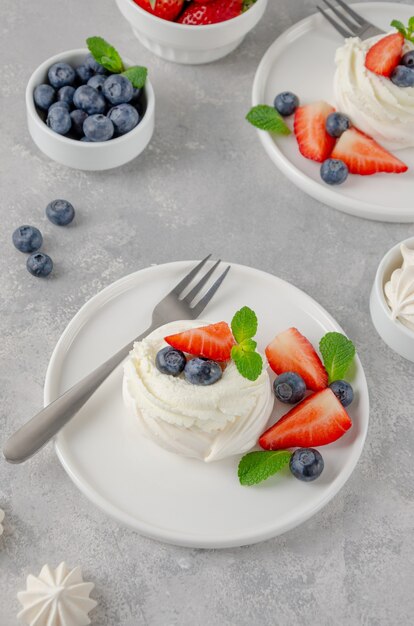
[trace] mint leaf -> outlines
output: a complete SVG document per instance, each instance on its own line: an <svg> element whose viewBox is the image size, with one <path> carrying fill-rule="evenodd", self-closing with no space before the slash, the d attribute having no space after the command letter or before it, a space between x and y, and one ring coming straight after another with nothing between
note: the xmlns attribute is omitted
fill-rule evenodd
<svg viewBox="0 0 414 626"><path fill-rule="evenodd" d="M399 32L405 36L407 31L406 32L406 28L402 22L398 20L394 20L391 22L391 26L397 29Z"/></svg>
<svg viewBox="0 0 414 626"><path fill-rule="evenodd" d="M283 469L289 463L292 453L288 451L282 451L254 451L243 456L238 465L238 475L240 483L247 486L253 485L261 482Z"/></svg>
<svg viewBox="0 0 414 626"><path fill-rule="evenodd" d="M285 135L291 134L290 130L287 126L278 112L273 107L266 105L257 105L250 110L246 116L247 121L257 128L278 134Z"/></svg>
<svg viewBox="0 0 414 626"><path fill-rule="evenodd" d="M140 89L144 87L146 80L148 72L147 68L142 66L134 66L129 68L122 72L123 75L127 77L135 88Z"/></svg>
<svg viewBox="0 0 414 626"><path fill-rule="evenodd" d="M114 73L121 73L124 69L121 57L115 48L109 44L106 40L101 37L91 37L86 40L88 48L96 61L108 70Z"/></svg>
<svg viewBox="0 0 414 626"><path fill-rule="evenodd" d="M402 22L398 20L393 20L390 24L395 28L410 42L414 43L414 16L409 19L407 28Z"/></svg>
<svg viewBox="0 0 414 626"><path fill-rule="evenodd" d="M256 352L248 350L244 350L243 344L232 346L231 356L234 361L238 371L241 375L249 380L254 381L260 376L263 366L263 360L260 354Z"/></svg>
<svg viewBox="0 0 414 626"><path fill-rule="evenodd" d="M337 332L329 332L320 340L319 348L322 355L325 367L329 377L329 383L339 379L343 379L354 357L356 352L354 344L346 337L342 334Z"/></svg>
<svg viewBox="0 0 414 626"><path fill-rule="evenodd" d="M245 339L244 341L239 344L240 348L245 352L253 352L255 351L257 347L257 343L255 340L251 339Z"/></svg>
<svg viewBox="0 0 414 626"><path fill-rule="evenodd" d="M237 342L240 343L247 339L254 337L257 331L258 323L256 314L249 307L245 306L236 312L231 322L231 327L233 335Z"/></svg>

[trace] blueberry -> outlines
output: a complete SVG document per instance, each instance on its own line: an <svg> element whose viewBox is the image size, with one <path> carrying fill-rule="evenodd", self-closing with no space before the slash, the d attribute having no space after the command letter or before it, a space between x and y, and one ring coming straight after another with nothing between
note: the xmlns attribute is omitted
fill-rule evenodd
<svg viewBox="0 0 414 626"><path fill-rule="evenodd" d="M101 65L96 61L92 55L93 54L88 54L84 61L84 65L92 69L95 74L103 75L108 74L108 71Z"/></svg>
<svg viewBox="0 0 414 626"><path fill-rule="evenodd" d="M335 112L328 115L325 126L328 134L333 137L337 138L341 136L344 132L350 128L351 124L350 119L345 115L341 113Z"/></svg>
<svg viewBox="0 0 414 626"><path fill-rule="evenodd" d="M55 132L59 134L64 135L70 131L71 125L71 119L68 110L64 107L64 103L58 103L58 106L52 105L49 110L46 122L49 127Z"/></svg>
<svg viewBox="0 0 414 626"><path fill-rule="evenodd" d="M108 114L108 118L112 121L117 135L122 135L129 132L138 124L139 118L137 110L129 104L124 103L111 108Z"/></svg>
<svg viewBox="0 0 414 626"><path fill-rule="evenodd" d="M308 448L302 448L296 450L291 457L289 466L293 475L300 480L307 482L317 479L321 474L324 468L324 462L322 456L316 449Z"/></svg>
<svg viewBox="0 0 414 626"><path fill-rule="evenodd" d="M348 168L344 162L340 160L334 159L326 159L322 164L320 170L320 175L324 182L330 185L338 185L343 183L347 179L348 175Z"/></svg>
<svg viewBox="0 0 414 626"><path fill-rule="evenodd" d="M73 103L73 97L75 92L75 88L72 86L65 86L61 88L60 88L57 93L57 98L58 102L62 102L66 103L69 107L71 107Z"/></svg>
<svg viewBox="0 0 414 626"><path fill-rule="evenodd" d="M15 230L12 236L12 240L14 245L19 251L27 253L31 253L37 251L41 246L43 242L43 238L41 232L35 227L27 225L23 225Z"/></svg>
<svg viewBox="0 0 414 626"><path fill-rule="evenodd" d="M49 203L46 208L46 214L49 220L56 225L63 226L67 225L73 221L75 215L75 211L73 205L66 200L58 199Z"/></svg>
<svg viewBox="0 0 414 626"><path fill-rule="evenodd" d="M136 105L141 95L142 91L142 89L136 88L134 86L133 91L133 95L130 101L130 103Z"/></svg>
<svg viewBox="0 0 414 626"><path fill-rule="evenodd" d="M34 253L28 257L26 265L29 272L33 275L39 277L44 277L48 276L51 272L53 268L53 262L51 258L47 254L39 253Z"/></svg>
<svg viewBox="0 0 414 626"><path fill-rule="evenodd" d="M201 358L192 358L186 364L184 370L184 376L189 383L196 385L211 385L218 381L222 375L222 371L220 365L214 361Z"/></svg>
<svg viewBox="0 0 414 626"><path fill-rule="evenodd" d="M343 380L339 380L332 382L329 386L335 395L344 407L348 406L352 403L354 396L353 390L351 385L347 382Z"/></svg>
<svg viewBox="0 0 414 626"><path fill-rule="evenodd" d="M51 85L46 84L42 84L37 86L34 90L34 102L39 108L43 110L47 110L56 99L56 93L54 89Z"/></svg>
<svg viewBox="0 0 414 626"><path fill-rule="evenodd" d="M289 116L293 114L297 108L299 104L298 97L294 94L290 92L282 92L275 97L274 104L274 108L283 116Z"/></svg>
<svg viewBox="0 0 414 626"><path fill-rule="evenodd" d="M87 84L95 89L99 92L102 93L104 82L105 84L106 78L104 75L98 74L96 74L90 78L87 83Z"/></svg>
<svg viewBox="0 0 414 626"><path fill-rule="evenodd" d="M83 142L88 142L93 143L93 141L87 137L86 136L82 136L84 137L81 137L80 141Z"/></svg>
<svg viewBox="0 0 414 626"><path fill-rule="evenodd" d="M398 65L393 71L391 75L391 80L396 86L404 88L414 86L414 70L404 65Z"/></svg>
<svg viewBox="0 0 414 626"><path fill-rule="evenodd" d="M177 376L184 370L186 363L186 358L184 353L169 346L167 346L159 351L156 356L156 360L155 361L157 369L164 374L173 376Z"/></svg>
<svg viewBox="0 0 414 626"><path fill-rule="evenodd" d="M105 97L95 89L89 85L82 85L76 89L73 100L75 107L85 111L89 115L104 113L106 106Z"/></svg>
<svg viewBox="0 0 414 626"><path fill-rule="evenodd" d="M81 83L85 84L94 74L94 70L84 64L82 64L76 68L76 74Z"/></svg>
<svg viewBox="0 0 414 626"><path fill-rule="evenodd" d="M92 141L97 142L107 141L113 137L114 131L114 126L111 120L104 115L98 114L89 116L85 121L83 125L83 130L86 137Z"/></svg>
<svg viewBox="0 0 414 626"><path fill-rule="evenodd" d="M105 82L103 88L103 94L111 104L115 105L129 102L133 96L133 87L129 79L124 76L117 74L115 74L108 77Z"/></svg>
<svg viewBox="0 0 414 626"><path fill-rule="evenodd" d="M301 376L294 372L287 372L280 375L274 380L273 387L275 396L283 403L294 404L299 402L304 398L306 391L306 385Z"/></svg>
<svg viewBox="0 0 414 626"><path fill-rule="evenodd" d="M48 113L52 110L59 107L64 109L69 112L70 108L69 104L67 102L63 101L56 101L58 102L54 102L49 108Z"/></svg>
<svg viewBox="0 0 414 626"><path fill-rule="evenodd" d="M62 62L58 62L51 66L48 71L48 78L50 83L55 89L59 89L64 86L69 85L73 85L76 77L75 70L67 63Z"/></svg>
<svg viewBox="0 0 414 626"><path fill-rule="evenodd" d="M79 137L83 135L83 124L88 115L86 112L79 109L76 109L70 113L71 120L72 124L72 131Z"/></svg>
<svg viewBox="0 0 414 626"><path fill-rule="evenodd" d="M414 50L412 50L404 54L401 60L402 65L406 66L410 68L414 68Z"/></svg>

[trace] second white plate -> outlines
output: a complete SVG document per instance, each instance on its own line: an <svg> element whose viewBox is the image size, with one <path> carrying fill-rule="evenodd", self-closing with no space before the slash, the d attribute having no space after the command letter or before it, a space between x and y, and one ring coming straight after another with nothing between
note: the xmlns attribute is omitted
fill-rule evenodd
<svg viewBox="0 0 414 626"><path fill-rule="evenodd" d="M299 152L295 137L274 137L263 131L258 131L260 139L267 153L279 169L298 187L316 199L336 209L367 219L395 222L414 222L413 190L414 186L414 149L407 149L396 153L410 168L404 175L379 174L370 176L350 176L344 185L332 188L320 180L320 165L304 158ZM294 91L302 103L323 100L333 103L333 80L335 69L334 58L336 49L342 44L342 38L326 20L318 13L299 22L279 37L266 52L258 68L253 85L253 104L272 104L275 97L280 91ZM395 3L379 3L375 2L351 5L364 17L384 30L391 30L390 24L393 18L406 23L414 13L414 7Z"/></svg>
<svg viewBox="0 0 414 626"><path fill-rule="evenodd" d="M357 359L353 383L356 395L350 411L354 426L339 441L323 448L325 468L321 478L310 484L298 481L287 471L255 487L241 487L237 475L238 456L209 464L168 453L139 434L124 407L121 393L122 367L118 368L70 423L57 436L56 449L63 466L81 491L93 502L121 523L128 525L145 535L167 542L193 547L216 548L249 544L277 535L303 522L323 507L342 487L352 472L360 456L368 428L369 406L367 386L361 362ZM192 266L192 262L176 262L139 271L114 283L93 298L78 312L62 335L51 358L45 385L45 404L50 402L148 326L153 307ZM316 346L324 333L341 328L324 309L302 291L269 274L242 266L233 265L229 275L204 314L205 319L230 320L237 309L246 304L256 311L259 321L258 341L261 351L277 332L296 325ZM279 415L279 406L272 419Z"/></svg>

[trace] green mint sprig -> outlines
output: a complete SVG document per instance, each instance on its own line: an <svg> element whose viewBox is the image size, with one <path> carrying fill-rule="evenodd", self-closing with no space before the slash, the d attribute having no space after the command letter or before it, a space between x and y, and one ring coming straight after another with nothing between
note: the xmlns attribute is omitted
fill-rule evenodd
<svg viewBox="0 0 414 626"><path fill-rule="evenodd" d="M257 333L258 323L256 313L246 306L237 311L232 320L231 325L232 332L237 344L232 347L231 356L240 374L249 380L254 381L260 376L263 368L263 360L260 354L256 352L257 342L252 339Z"/></svg>
<svg viewBox="0 0 414 626"><path fill-rule="evenodd" d="M279 450L277 451L255 451L248 453L241 458L238 467L238 475L240 484L247 486L255 485L265 480L280 471L289 464L292 453L288 451Z"/></svg>
<svg viewBox="0 0 414 626"><path fill-rule="evenodd" d="M101 37L94 36L87 39L87 45L94 59L107 70L113 73L122 74L127 77L135 88L139 89L145 86L148 71L147 68L140 66L135 66L125 69L122 59L118 52L114 47Z"/></svg>
<svg viewBox="0 0 414 626"><path fill-rule="evenodd" d="M356 353L355 345L350 340L342 334L337 332L328 332L320 341L319 347L329 379L329 383L338 380L343 379L351 364Z"/></svg>
<svg viewBox="0 0 414 626"><path fill-rule="evenodd" d="M400 20L393 20L390 25L397 29L404 37L404 38L413 43L414 43L414 16L409 19L407 28Z"/></svg>
<svg viewBox="0 0 414 626"><path fill-rule="evenodd" d="M277 112L275 108L268 105L257 105L251 109L246 116L247 121L255 127L260 129L282 135L290 135L291 131L290 130L284 121L281 115Z"/></svg>

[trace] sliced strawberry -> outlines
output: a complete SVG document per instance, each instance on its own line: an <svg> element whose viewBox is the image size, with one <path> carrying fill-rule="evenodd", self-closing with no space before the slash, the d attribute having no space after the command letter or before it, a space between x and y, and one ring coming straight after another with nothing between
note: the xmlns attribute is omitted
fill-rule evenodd
<svg viewBox="0 0 414 626"><path fill-rule="evenodd" d="M194 2L190 3L180 16L178 20L179 23L190 25L206 25L213 24L229 20L240 15L243 11L243 0L210 0L208 1Z"/></svg>
<svg viewBox="0 0 414 626"><path fill-rule="evenodd" d="M286 414L260 437L259 443L262 448L272 450L295 447L313 447L325 445L333 442L340 438L352 425L351 419L331 389L327 388L314 394L301 402Z"/></svg>
<svg viewBox="0 0 414 626"><path fill-rule="evenodd" d="M404 36L399 32L387 36L381 39L368 50L365 60L365 67L369 70L376 74L387 77L390 77L392 72L399 63L401 59L404 42Z"/></svg>
<svg viewBox="0 0 414 626"><path fill-rule="evenodd" d="M217 361L225 361L231 358L231 349L235 342L229 326L226 322L221 322L214 324L189 330L177 334L165 337L165 340L168 344L177 349L195 356L199 356Z"/></svg>
<svg viewBox="0 0 414 626"><path fill-rule="evenodd" d="M324 101L321 101L300 107L295 111L294 126L294 130L295 134L301 154L307 158L318 162L322 162L328 158L331 154L335 144L335 139L328 134L325 127L328 115L334 112L334 108Z"/></svg>
<svg viewBox="0 0 414 626"><path fill-rule="evenodd" d="M407 171L408 167L401 161L386 150L370 137L355 128L351 128L344 132L338 141L332 153L332 158L344 161L348 168L351 174L369 175L381 172L396 173L401 173Z"/></svg>
<svg viewBox="0 0 414 626"><path fill-rule="evenodd" d="M290 328L276 336L266 349L266 356L272 370L277 374L292 371L300 375L304 380L308 389L315 391L321 390L327 387L328 383L328 375L319 357L315 351L311 343L295 328Z"/></svg>
<svg viewBox="0 0 414 626"><path fill-rule="evenodd" d="M134 0L135 3L150 13L168 21L172 21L176 19L182 10L184 4L184 0Z"/></svg>

